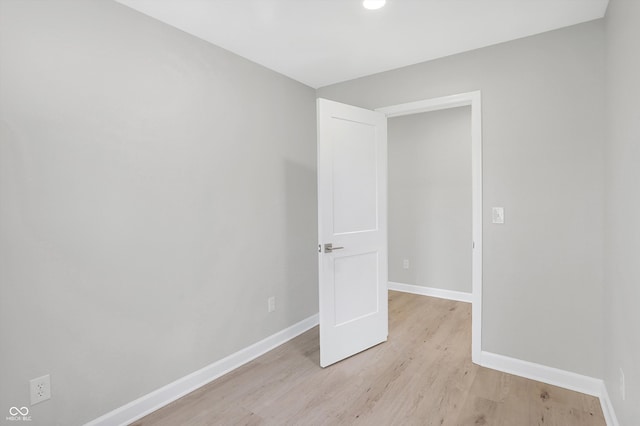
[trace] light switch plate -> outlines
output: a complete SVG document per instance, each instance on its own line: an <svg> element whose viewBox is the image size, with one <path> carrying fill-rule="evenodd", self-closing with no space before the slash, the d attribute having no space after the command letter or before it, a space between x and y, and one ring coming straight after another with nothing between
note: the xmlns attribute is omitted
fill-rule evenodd
<svg viewBox="0 0 640 426"><path fill-rule="evenodd" d="M495 224L504 224L504 208L502 207L493 207L492 210L492 222Z"/></svg>

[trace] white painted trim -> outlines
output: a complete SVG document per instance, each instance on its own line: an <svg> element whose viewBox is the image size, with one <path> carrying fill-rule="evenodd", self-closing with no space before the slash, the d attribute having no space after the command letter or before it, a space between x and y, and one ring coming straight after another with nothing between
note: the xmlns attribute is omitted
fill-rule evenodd
<svg viewBox="0 0 640 426"><path fill-rule="evenodd" d="M594 396L600 396L602 391L603 382L602 380L555 368L498 354L483 351L481 354L481 366L497 370L556 386L583 393Z"/></svg>
<svg viewBox="0 0 640 426"><path fill-rule="evenodd" d="M415 294L451 300L469 303L472 303L472 293L463 292L415 285L392 282L388 282L388 289L398 291Z"/></svg>
<svg viewBox="0 0 640 426"><path fill-rule="evenodd" d="M312 328L318 324L318 313L277 333L188 375L112 411L86 424L85 426L116 426L127 425L201 387L229 372L243 365Z"/></svg>
<svg viewBox="0 0 640 426"><path fill-rule="evenodd" d="M423 100L395 105L376 109L376 111L382 112L389 118L419 113L428 112L451 108L462 106L471 105L473 96L480 95L480 91L474 91L476 92L471 92Z"/></svg>
<svg viewBox="0 0 640 426"><path fill-rule="evenodd" d="M607 426L620 426L618 421L606 386L603 381L601 389L600 400L602 409Z"/></svg>
<svg viewBox="0 0 640 426"><path fill-rule="evenodd" d="M603 380L567 371L497 354L484 351L482 351L480 365L484 367L523 377L556 386L590 395L594 396L599 398L603 413L607 426L619 426L618 421L605 384Z"/></svg>
<svg viewBox="0 0 640 426"><path fill-rule="evenodd" d="M472 231L473 237L472 268L472 292L473 296L472 309L472 361L478 363L482 349L482 306L483 242L483 194L482 147L482 127L481 94L479 91L468 94L471 100L472 130Z"/></svg>
<svg viewBox="0 0 640 426"><path fill-rule="evenodd" d="M471 143L472 159L472 227L473 246L472 259L472 362L480 364L482 348L482 227L483 223L482 188L482 125L481 94L480 90L466 93L395 105L376 109L376 110L385 114L387 118L446 109L467 105L471 105L471 121L472 139Z"/></svg>

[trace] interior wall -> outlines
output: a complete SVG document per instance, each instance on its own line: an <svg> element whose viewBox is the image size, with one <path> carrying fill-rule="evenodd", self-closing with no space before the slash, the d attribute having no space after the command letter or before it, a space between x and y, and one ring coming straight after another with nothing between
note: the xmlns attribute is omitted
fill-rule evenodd
<svg viewBox="0 0 640 426"><path fill-rule="evenodd" d="M0 14L0 305L0 408L3 418L11 406L30 406L28 380L50 373L53 399L31 407L32 425L75 425L84 423L304 319L318 312L316 236L317 232L315 93L312 89L111 1L19 1L2 0ZM267 314L267 297L275 295L277 311Z"/></svg>
<svg viewBox="0 0 640 426"><path fill-rule="evenodd" d="M602 377L602 345L603 341L602 304L603 220L604 52L603 21L599 20L321 88L318 96L370 109L477 90L482 90L483 136L483 350L595 377ZM505 225L491 224L492 206L505 207Z"/></svg>
<svg viewBox="0 0 640 426"><path fill-rule="evenodd" d="M640 255L640 108L638 101L640 97L640 25L640 2L629 0L611 0L606 14L607 120L606 170L605 273L605 381L619 421L621 425L637 425L640 418L640 332L640 270L638 266ZM625 377L626 397L623 401L620 383L621 368Z"/></svg>
<svg viewBox="0 0 640 426"><path fill-rule="evenodd" d="M406 284L471 293L472 216L471 211L471 106L467 106L396 117L388 119L388 203L389 281ZM408 260L408 267L403 263Z"/></svg>

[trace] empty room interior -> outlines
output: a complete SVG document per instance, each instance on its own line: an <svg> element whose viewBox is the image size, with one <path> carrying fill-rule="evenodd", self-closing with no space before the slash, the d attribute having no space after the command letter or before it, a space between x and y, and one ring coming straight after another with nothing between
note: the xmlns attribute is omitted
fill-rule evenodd
<svg viewBox="0 0 640 426"><path fill-rule="evenodd" d="M0 0L0 420L5 424L68 425L483 425L632 426L640 424L640 60L640 0L439 1L433 0Z"/></svg>

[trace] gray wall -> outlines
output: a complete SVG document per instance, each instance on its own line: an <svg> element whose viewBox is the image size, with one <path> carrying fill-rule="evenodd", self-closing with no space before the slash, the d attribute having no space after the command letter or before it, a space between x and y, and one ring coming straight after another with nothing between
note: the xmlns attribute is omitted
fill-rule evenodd
<svg viewBox="0 0 640 426"><path fill-rule="evenodd" d="M115 3L106 1L2 1L0 15L0 409L2 421L10 406L29 406L28 379L51 373L53 399L31 407L32 425L75 425L87 421L317 313L315 91L289 79ZM267 296L276 295L278 310L267 314Z"/></svg>
<svg viewBox="0 0 640 426"><path fill-rule="evenodd" d="M484 235L483 350L602 378L602 274L603 214L604 54L603 21L596 21L318 89L319 96L367 108L374 108L476 90L482 90L483 114L483 191ZM490 224L492 206L504 206L505 225Z"/></svg>
<svg viewBox="0 0 640 426"><path fill-rule="evenodd" d="M389 281L471 293L471 246L472 240L471 209L471 110L468 106L392 118L388 120L388 126L389 220L388 226L389 254ZM409 268L405 269L402 262L409 259Z"/></svg>
<svg viewBox="0 0 640 426"><path fill-rule="evenodd" d="M638 101L640 97L640 2L633 0L611 0L606 17L607 117L606 173L605 278L605 381L621 425L627 426L636 425L640 420L640 310L638 305L640 298L640 109ZM620 389L620 368L624 370L626 385L626 401L622 400Z"/></svg>

